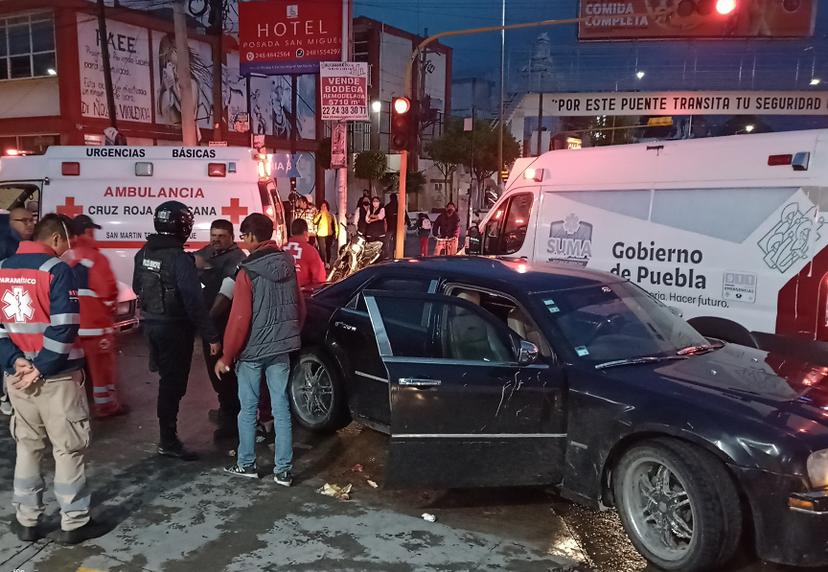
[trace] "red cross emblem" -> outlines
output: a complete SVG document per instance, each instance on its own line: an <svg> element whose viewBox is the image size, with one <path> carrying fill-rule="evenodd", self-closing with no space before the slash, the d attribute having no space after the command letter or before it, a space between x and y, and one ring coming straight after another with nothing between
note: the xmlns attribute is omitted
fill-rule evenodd
<svg viewBox="0 0 828 572"><path fill-rule="evenodd" d="M238 198L231 198L229 207L222 207L222 216L230 216L232 224L237 224L241 221L241 217L246 216L248 212L248 208L245 206L240 206L240 202Z"/></svg>
<svg viewBox="0 0 828 572"><path fill-rule="evenodd" d="M69 218L73 218L83 213L83 205L75 205L75 198L67 196L64 205L58 205L56 210L58 214L65 215L69 217Z"/></svg>

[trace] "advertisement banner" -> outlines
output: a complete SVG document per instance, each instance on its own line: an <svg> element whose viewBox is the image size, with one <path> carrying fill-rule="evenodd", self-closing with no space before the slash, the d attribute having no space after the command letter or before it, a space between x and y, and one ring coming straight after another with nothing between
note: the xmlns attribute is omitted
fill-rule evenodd
<svg viewBox="0 0 828 572"><path fill-rule="evenodd" d="M345 122L338 122L333 125L331 143L331 168L334 169L347 167L347 147L346 143L347 125Z"/></svg>
<svg viewBox="0 0 828 572"><path fill-rule="evenodd" d="M548 116L586 116L607 115L614 116L649 115L660 116L691 115L828 115L828 92L802 91L711 91L707 92L609 92L544 94L544 114ZM537 95L529 95L524 100L524 105L537 105Z"/></svg>
<svg viewBox="0 0 828 572"><path fill-rule="evenodd" d="M715 11L715 2L689 2L685 0L630 0L623 2L608 0L581 0L579 4L579 40L667 39L700 37L713 38L780 37L805 37L813 34L816 5L816 0L801 0L794 2L762 0L738 1L732 14L724 16Z"/></svg>
<svg viewBox="0 0 828 572"><path fill-rule="evenodd" d="M150 91L149 30L107 19L109 49L116 117L120 120L148 123L152 123L152 99ZM87 14L77 13L77 23L81 94L81 107L83 116L93 118L108 118L108 113L103 69L101 43L97 20L89 18Z"/></svg>
<svg viewBox="0 0 828 572"><path fill-rule="evenodd" d="M241 73L279 74L314 73L319 70L319 62L325 60L337 60L341 58L342 38L342 3L337 1L268 0L239 3L239 39L241 59Z"/></svg>
<svg viewBox="0 0 828 572"><path fill-rule="evenodd" d="M321 101L322 121L369 121L368 104L368 62L320 62Z"/></svg>

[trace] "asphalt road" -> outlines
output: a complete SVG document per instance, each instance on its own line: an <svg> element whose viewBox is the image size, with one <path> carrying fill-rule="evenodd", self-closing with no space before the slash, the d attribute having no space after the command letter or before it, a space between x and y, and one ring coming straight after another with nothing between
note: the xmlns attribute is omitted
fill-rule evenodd
<svg viewBox="0 0 828 572"><path fill-rule="evenodd" d="M332 436L318 437L297 430L295 437L297 484L289 489L280 488L267 478L257 481L227 476L221 470L234 443L214 443L206 412L216 404L201 358L197 353L180 421L182 439L202 454L202 460L188 464L156 456L155 377L147 371L145 344L139 334L121 337L120 375L122 391L132 409L129 416L95 423L88 465L89 481L93 491L94 517L108 524L109 534L75 547L62 547L49 538L34 544L21 544L6 526L15 518L10 504L14 449L5 420L0 425L0 571L116 571L379 570L386 571L437 570L592 571L609 572L650 570L630 546L614 513L594 513L568 503L549 490L520 488L465 490L386 490L382 484L387 442L386 436L354 424ZM353 485L350 502L336 500L316 493L323 484ZM743 555L731 570L777 572L783 569L760 564ZM56 529L59 523L53 494L48 493L46 526ZM259 468L272 467L272 450L260 447ZM426 512L436 516L434 524L420 518Z"/></svg>

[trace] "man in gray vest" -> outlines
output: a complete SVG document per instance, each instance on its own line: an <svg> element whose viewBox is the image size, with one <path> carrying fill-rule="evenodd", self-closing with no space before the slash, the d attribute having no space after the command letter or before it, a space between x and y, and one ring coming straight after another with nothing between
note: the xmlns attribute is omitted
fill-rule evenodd
<svg viewBox="0 0 828 572"><path fill-rule="evenodd" d="M300 331L304 306L297 282L293 257L283 251L272 241L273 223L266 215L254 213L243 220L240 230L241 247L252 253L241 264L236 278L229 321L225 333L223 355L214 368L219 377L229 372L231 364L236 363L239 399L241 408L238 418L239 445L235 462L224 470L235 475L258 478L255 449L256 417L260 394L260 382L264 374L270 395L276 435L274 477L276 483L285 486L292 485L292 431L287 389L290 367L289 353L300 349Z"/></svg>

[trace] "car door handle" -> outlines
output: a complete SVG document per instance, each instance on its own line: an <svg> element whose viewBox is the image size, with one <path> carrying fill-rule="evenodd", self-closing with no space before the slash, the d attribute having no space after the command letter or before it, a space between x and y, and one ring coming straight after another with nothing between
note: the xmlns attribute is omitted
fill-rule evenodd
<svg viewBox="0 0 828 572"><path fill-rule="evenodd" d="M401 386L424 387L428 387L437 386L441 385L441 380L432 379L416 378L399 378L398 382Z"/></svg>
<svg viewBox="0 0 828 572"><path fill-rule="evenodd" d="M358 328L354 326L341 321L338 321L334 323L335 328L336 327L351 332L356 332Z"/></svg>

